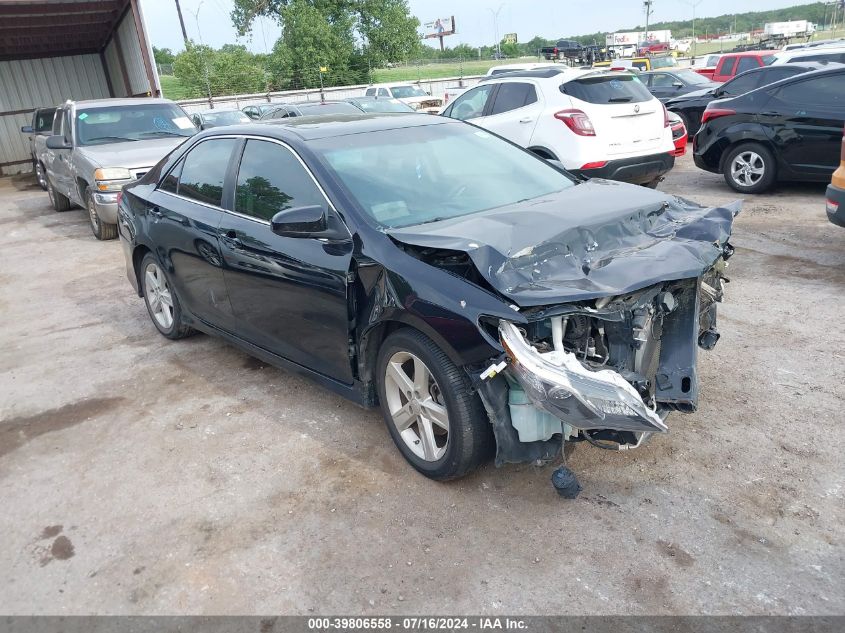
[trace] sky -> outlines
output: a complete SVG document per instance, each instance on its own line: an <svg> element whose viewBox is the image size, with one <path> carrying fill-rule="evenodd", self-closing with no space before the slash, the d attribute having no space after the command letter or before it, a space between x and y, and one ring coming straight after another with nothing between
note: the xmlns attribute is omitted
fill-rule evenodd
<svg viewBox="0 0 845 633"><path fill-rule="evenodd" d="M516 32L520 41L526 41L537 35L550 39L566 36L631 28L645 22L642 0L409 0L411 12L423 22L454 15L458 34L447 38L446 43L451 46L463 43L475 46L494 43L494 23L493 12L499 9L498 28L500 37L507 33ZM251 37L238 40L229 16L232 6L231 0L180 0L189 37L216 48L228 43L244 44L254 52L269 52L280 34L280 28L273 20L263 19L255 23ZM651 22L692 18L691 3L698 1L696 17L710 17L729 13L781 8L799 4L810 4L813 0L654 0ZM153 45L178 51L184 47L177 17L174 0L141 0L142 10Z"/></svg>

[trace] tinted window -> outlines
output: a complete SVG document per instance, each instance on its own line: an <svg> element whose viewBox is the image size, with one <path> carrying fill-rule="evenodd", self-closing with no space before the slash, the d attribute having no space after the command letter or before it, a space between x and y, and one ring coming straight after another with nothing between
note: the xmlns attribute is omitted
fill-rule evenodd
<svg viewBox="0 0 845 633"><path fill-rule="evenodd" d="M845 74L838 74L801 81L794 82L780 88L775 93L778 99L788 104L794 104L813 105L843 110L843 118L845 118Z"/></svg>
<svg viewBox="0 0 845 633"><path fill-rule="evenodd" d="M178 192L178 183L184 161L180 161L178 165L168 174L162 182L159 188L162 190L175 194Z"/></svg>
<svg viewBox="0 0 845 633"><path fill-rule="evenodd" d="M271 119L286 118L290 116L286 108L282 107L264 113L260 118L263 119Z"/></svg>
<svg viewBox="0 0 845 633"><path fill-rule="evenodd" d="M52 127L52 135L63 135L64 131L63 129L63 125L65 118L65 110L57 110L54 116L54 119Z"/></svg>
<svg viewBox="0 0 845 633"><path fill-rule="evenodd" d="M39 132L43 132L51 130L53 123L55 112L54 110L43 110L38 112L38 114L35 119L35 124L34 131Z"/></svg>
<svg viewBox="0 0 845 633"><path fill-rule="evenodd" d="M759 76L761 77L760 85L767 85L798 74L806 71L804 69L794 68L786 68L774 66L775 67L770 67L761 72Z"/></svg>
<svg viewBox="0 0 845 633"><path fill-rule="evenodd" d="M536 93L533 85L525 83L503 83L499 87L491 113L493 115L510 111L520 108L537 101Z"/></svg>
<svg viewBox="0 0 845 633"><path fill-rule="evenodd" d="M244 151L239 170L236 192L235 211L242 214L268 221L279 211L295 207L318 205L325 206L325 200L309 174L292 152L279 144L267 141L249 140Z"/></svg>
<svg viewBox="0 0 845 633"><path fill-rule="evenodd" d="M714 74L717 75L733 75L733 69L736 63L737 59L735 58L724 58L719 61L717 68Z"/></svg>
<svg viewBox="0 0 845 633"><path fill-rule="evenodd" d="M802 56L798 58L790 61L798 61L802 62L817 61L821 61L845 63L845 53L831 53Z"/></svg>
<svg viewBox="0 0 845 633"><path fill-rule="evenodd" d="M378 90L378 96L383 97L389 97L390 95L387 89L386 88L382 88Z"/></svg>
<svg viewBox="0 0 845 633"><path fill-rule="evenodd" d="M637 77L629 74L621 74L619 75L604 75L593 77L586 77L563 84L560 88L561 92L579 100L596 104L619 103L634 103L650 101L653 97Z"/></svg>
<svg viewBox="0 0 845 633"><path fill-rule="evenodd" d="M723 86L723 90L724 94L739 96L756 88L759 84L759 73L748 73L736 77Z"/></svg>
<svg viewBox="0 0 845 633"><path fill-rule="evenodd" d="M659 73L651 76L652 80L651 86L655 88L672 88L676 80L673 76L663 73Z"/></svg>
<svg viewBox="0 0 845 633"><path fill-rule="evenodd" d="M343 102L339 103L331 103L327 102L325 103L303 104L298 106L301 116L333 114L360 114L360 110L351 104Z"/></svg>
<svg viewBox="0 0 845 633"><path fill-rule="evenodd" d="M489 97L494 87L491 83L470 90L459 97L454 103L451 108L449 116L456 119L463 120L468 120L482 116L485 107Z"/></svg>
<svg viewBox="0 0 845 633"><path fill-rule="evenodd" d="M760 65L757 59L753 57L743 57L739 59L735 74L740 74L748 70L754 69L759 67Z"/></svg>
<svg viewBox="0 0 845 633"><path fill-rule="evenodd" d="M697 72L690 70L685 69L676 71L675 75L687 84L696 85L706 84L710 82L710 80Z"/></svg>
<svg viewBox="0 0 845 633"><path fill-rule="evenodd" d="M210 205L221 206L223 187L231 153L237 141L233 139L215 139L202 142L190 151L184 160L178 187L179 195Z"/></svg>

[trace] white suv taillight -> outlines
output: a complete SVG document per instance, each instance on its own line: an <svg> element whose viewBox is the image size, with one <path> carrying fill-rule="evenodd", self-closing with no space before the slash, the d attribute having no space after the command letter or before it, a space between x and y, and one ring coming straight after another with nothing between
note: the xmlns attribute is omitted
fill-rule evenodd
<svg viewBox="0 0 845 633"><path fill-rule="evenodd" d="M596 136L594 127L588 115L582 111L577 109L567 109L555 113L554 117L567 125L571 131L580 136Z"/></svg>
<svg viewBox="0 0 845 633"><path fill-rule="evenodd" d="M671 127L671 121L669 115L668 109L666 108L665 104L660 104L663 106L664 114L664 128L668 128Z"/></svg>

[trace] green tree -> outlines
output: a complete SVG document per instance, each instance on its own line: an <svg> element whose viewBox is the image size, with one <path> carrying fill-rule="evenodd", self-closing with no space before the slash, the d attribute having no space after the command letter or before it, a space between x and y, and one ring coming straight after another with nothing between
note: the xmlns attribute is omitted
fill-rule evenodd
<svg viewBox="0 0 845 633"><path fill-rule="evenodd" d="M213 96L248 93L263 92L268 88L268 78L263 61L260 57L252 54L244 46L226 45L217 51L208 46L192 44L187 50L178 54L173 62L174 74L193 96L207 95L206 72Z"/></svg>
<svg viewBox="0 0 845 633"><path fill-rule="evenodd" d="M175 56L171 49L167 48L158 48L153 45L153 51L154 59L157 64L171 64L174 62Z"/></svg>

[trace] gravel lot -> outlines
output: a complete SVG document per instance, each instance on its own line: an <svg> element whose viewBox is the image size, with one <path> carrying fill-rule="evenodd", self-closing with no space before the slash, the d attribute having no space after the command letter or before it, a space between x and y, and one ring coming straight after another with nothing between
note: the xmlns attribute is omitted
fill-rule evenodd
<svg viewBox="0 0 845 633"><path fill-rule="evenodd" d="M159 336L126 279L120 244L95 242L80 209L57 215L30 179L0 179L0 502L0 612L7 614L270 614L352 613L357 614L646 614L842 614L845 610L845 476L841 451L845 418L845 231L826 223L822 185L782 186L773 194L749 197L736 225L727 301L721 309L721 343L703 357L701 407L695 415L670 417L671 432L636 451L616 454L581 445L570 460L585 489L576 501L559 500L548 480L554 467L488 467L463 480L442 485L424 479L403 462L376 411L365 411L295 376L262 364L218 340L200 335L174 344ZM711 205L736 198L720 177L696 170L687 155L661 188Z"/></svg>

